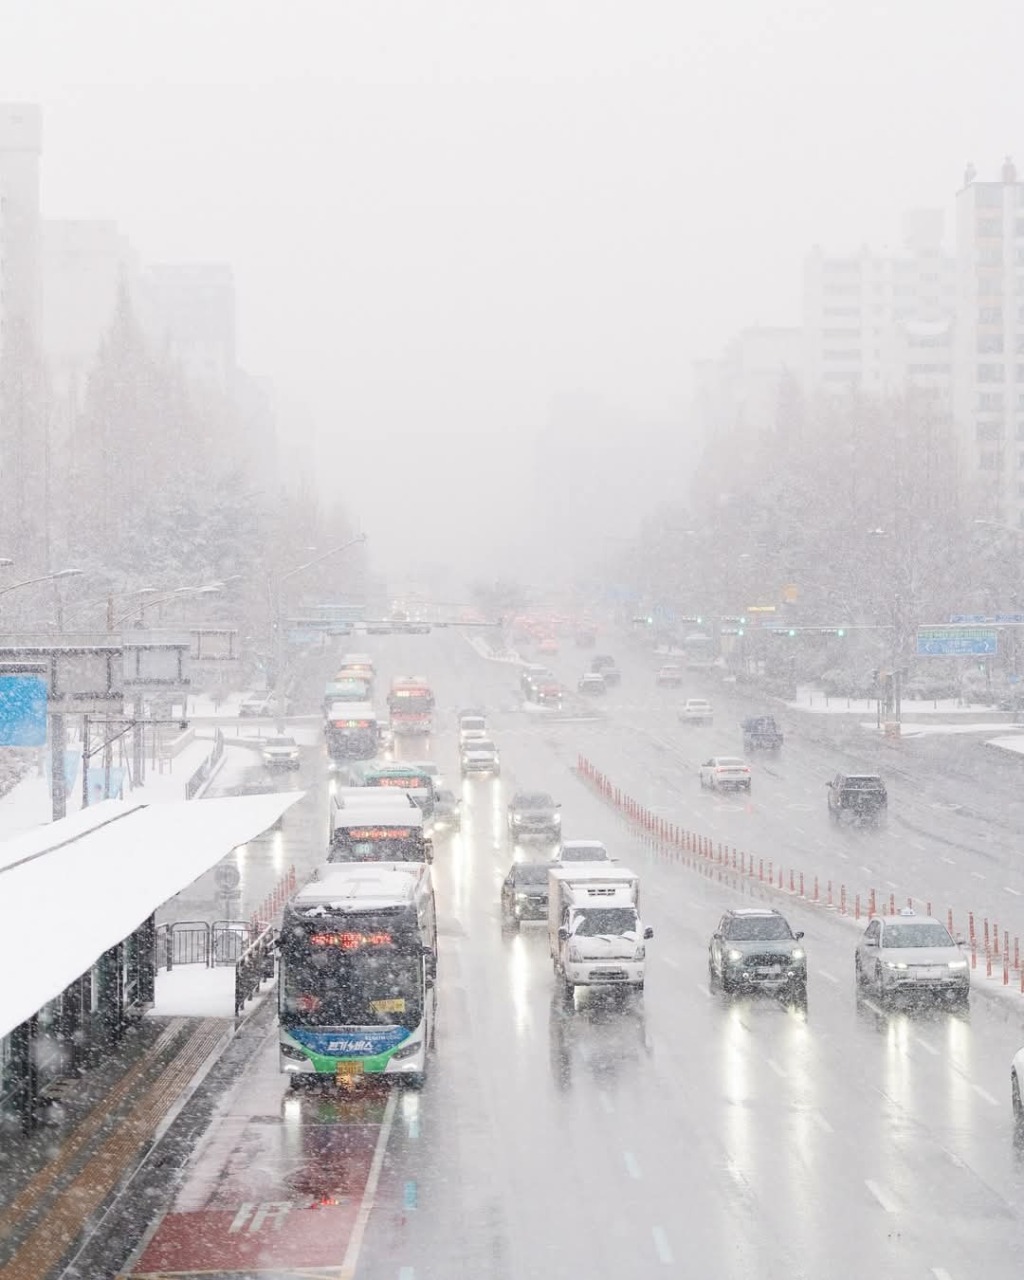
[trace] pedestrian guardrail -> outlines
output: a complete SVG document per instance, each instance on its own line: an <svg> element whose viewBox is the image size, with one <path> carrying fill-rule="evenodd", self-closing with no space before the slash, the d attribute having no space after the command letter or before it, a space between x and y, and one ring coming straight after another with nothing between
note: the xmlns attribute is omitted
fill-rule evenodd
<svg viewBox="0 0 1024 1280"><path fill-rule="evenodd" d="M225 739L222 731L217 729L214 739L214 745L209 756L198 768L188 780L185 787L185 799L192 799L208 779L216 765L223 755Z"/></svg>
<svg viewBox="0 0 1024 1280"><path fill-rule="evenodd" d="M156 931L156 965L169 971L176 966L199 964L207 967L235 964L249 946L254 935L251 922L222 920L213 922L201 921L179 921L163 923Z"/></svg>
<svg viewBox="0 0 1024 1280"><path fill-rule="evenodd" d="M245 1003L257 993L262 982L274 977L277 948L278 930L270 925L244 949L235 963L235 999L234 1003L235 1017L239 1015Z"/></svg>

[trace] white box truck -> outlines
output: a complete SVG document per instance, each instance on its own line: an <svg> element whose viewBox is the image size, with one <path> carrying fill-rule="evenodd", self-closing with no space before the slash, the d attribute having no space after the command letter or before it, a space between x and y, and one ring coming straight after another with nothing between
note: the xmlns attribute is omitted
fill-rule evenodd
<svg viewBox="0 0 1024 1280"><path fill-rule="evenodd" d="M625 986L642 993L645 976L645 942L653 937L653 930L643 926L639 913L639 876L627 869L600 865L554 867L549 874L548 924L550 949L556 980L563 984L566 997L572 1001L576 986Z"/></svg>

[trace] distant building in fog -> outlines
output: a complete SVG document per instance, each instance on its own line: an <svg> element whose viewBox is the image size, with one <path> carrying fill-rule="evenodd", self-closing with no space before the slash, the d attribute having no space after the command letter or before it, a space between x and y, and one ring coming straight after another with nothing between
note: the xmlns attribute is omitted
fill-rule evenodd
<svg viewBox="0 0 1024 1280"><path fill-rule="evenodd" d="M988 518L1024 525L1024 184L1009 160L992 180L978 181L973 171L965 174L965 183L956 196L957 224L958 303L961 322L958 336L956 410L961 456Z"/></svg>
<svg viewBox="0 0 1024 1280"><path fill-rule="evenodd" d="M0 369L3 375L0 391L0 555L13 557L22 571L44 567L49 557L48 531L51 500L44 371L38 358L41 305L40 260L40 165L42 126L40 107L26 104L0 104Z"/></svg>
<svg viewBox="0 0 1024 1280"><path fill-rule="evenodd" d="M37 333L41 308L40 246L40 162L42 142L42 110L35 104L0 104L0 309L9 323L15 316L27 321L33 333Z"/></svg>
<svg viewBox="0 0 1024 1280"><path fill-rule="evenodd" d="M782 388L789 378L800 384L803 375L804 337L800 328L775 326L752 326L741 331L728 343L721 358L694 363L694 394L696 419L703 425L705 440L726 433L739 444L750 442L762 431L776 429Z"/></svg>
<svg viewBox="0 0 1024 1280"><path fill-rule="evenodd" d="M940 210L916 210L905 216L903 246L900 252L875 252L865 248L851 255L832 256L815 247L804 263L803 322L805 337L805 384L808 390L839 393L896 394L911 386L932 388L948 407L952 404L954 333L956 310L956 260L942 247L944 218Z"/></svg>
<svg viewBox="0 0 1024 1280"><path fill-rule="evenodd" d="M143 325L155 348L178 361L189 379L214 386L223 392L231 394L236 368L236 303L234 274L230 265L218 263L152 265L145 269L141 282L140 313Z"/></svg>

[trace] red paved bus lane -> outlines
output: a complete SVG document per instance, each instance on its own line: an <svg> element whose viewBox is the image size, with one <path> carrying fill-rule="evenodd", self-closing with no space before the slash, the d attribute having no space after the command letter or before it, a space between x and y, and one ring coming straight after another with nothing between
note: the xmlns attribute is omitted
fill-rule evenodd
<svg viewBox="0 0 1024 1280"><path fill-rule="evenodd" d="M282 1276L325 1271L336 1277L353 1274L366 1225L376 1196L388 1140L400 1096L398 1090L368 1084L352 1091L330 1088L291 1091L276 1069L276 1044L272 1055L262 1053L260 1067L245 1078L216 1118L195 1153L170 1209L159 1222L124 1275L139 1278L225 1275Z"/></svg>

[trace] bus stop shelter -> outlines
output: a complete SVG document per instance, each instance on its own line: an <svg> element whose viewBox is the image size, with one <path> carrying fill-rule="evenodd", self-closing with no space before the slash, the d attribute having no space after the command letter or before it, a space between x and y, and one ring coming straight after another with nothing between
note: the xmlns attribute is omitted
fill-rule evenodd
<svg viewBox="0 0 1024 1280"><path fill-rule="evenodd" d="M25 1130L32 1127L42 1090L52 1078L71 1074L114 1050L126 1027L152 1003L156 968L155 911L233 850L269 829L303 792L280 793L152 804L110 800L0 844L0 971L6 976L0 987L0 1113L17 1118Z"/></svg>

